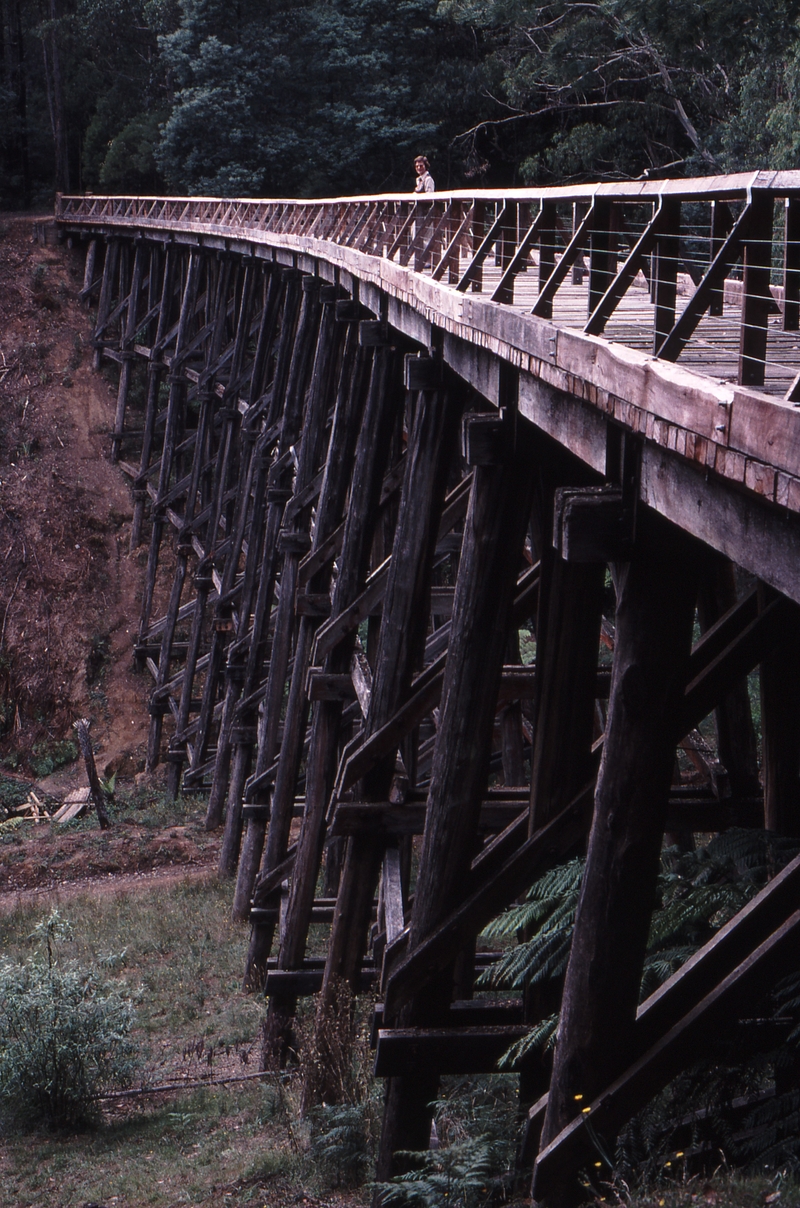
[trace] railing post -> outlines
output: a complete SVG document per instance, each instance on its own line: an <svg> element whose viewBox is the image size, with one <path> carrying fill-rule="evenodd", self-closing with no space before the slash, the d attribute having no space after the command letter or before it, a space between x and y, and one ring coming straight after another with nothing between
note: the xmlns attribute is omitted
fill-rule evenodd
<svg viewBox="0 0 800 1208"><path fill-rule="evenodd" d="M783 327L785 331L800 331L800 197L785 198L784 259L784 304Z"/></svg>
<svg viewBox="0 0 800 1208"><path fill-rule="evenodd" d="M751 204L755 212L744 247L743 284L738 381L743 385L760 386L764 385L769 314L776 309L770 290L773 214L774 201L771 192L754 194Z"/></svg>
<svg viewBox="0 0 800 1208"><path fill-rule="evenodd" d="M449 245L454 238L463 219L466 202L457 202L454 208L453 218L448 225L445 246ZM459 281L460 246L458 246L448 261L448 284L455 285Z"/></svg>
<svg viewBox="0 0 800 1208"><path fill-rule="evenodd" d="M588 313L590 317L603 296L613 276L612 268L615 258L615 250L612 246L611 228L612 212L612 203L608 200L596 199L594 223L590 243L590 255L588 305Z"/></svg>
<svg viewBox="0 0 800 1208"><path fill-rule="evenodd" d="M556 240L556 202L546 201L542 205L543 221L540 229L539 252L538 290L540 294L555 266ZM547 305L546 312L540 312L542 318L552 318L552 301Z"/></svg>
<svg viewBox="0 0 800 1208"><path fill-rule="evenodd" d="M711 204L711 240L710 259L712 263L732 228L733 222L729 207L725 202L714 200ZM724 282L712 290L709 311L710 316L719 316L723 315L724 299Z"/></svg>
<svg viewBox="0 0 800 1208"><path fill-rule="evenodd" d="M651 288L654 306L654 352L657 356L664 341L674 326L677 291L677 276L680 253L680 201L676 199L662 199L662 210L664 217L661 232L657 239L651 262Z"/></svg>
<svg viewBox="0 0 800 1208"><path fill-rule="evenodd" d="M481 245L485 234L485 216L486 202L480 199L476 199L473 206L473 215L471 227L471 257L474 257ZM472 292L482 292L483 274L482 265L476 269L472 279L471 286Z"/></svg>

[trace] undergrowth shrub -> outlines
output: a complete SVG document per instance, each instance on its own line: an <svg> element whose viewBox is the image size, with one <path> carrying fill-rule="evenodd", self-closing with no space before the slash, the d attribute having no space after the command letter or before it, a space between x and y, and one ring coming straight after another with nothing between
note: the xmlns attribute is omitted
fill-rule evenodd
<svg viewBox="0 0 800 1208"><path fill-rule="evenodd" d="M800 1168L800 972L791 970L791 963L779 985L764 984L762 1001L753 1008L747 1031L726 1033L723 1028L705 1044L705 1057L682 1072L621 1130L615 1146L592 1136L596 1151L591 1169L600 1168L599 1177L646 1183L684 1168L688 1152L694 1169L713 1169L722 1160L760 1172L780 1168L795 1174ZM747 904L798 852L799 841L755 829L730 829L694 851L664 850L639 995L643 1001ZM534 884L523 903L511 907L487 928L486 934L521 939L481 976L481 985L494 990L518 990L560 982L566 970L584 863L575 860L551 870ZM503 1058L500 1066L510 1069L537 1053L541 1056L554 1046L559 1015L544 1016Z"/></svg>
<svg viewBox="0 0 800 1208"><path fill-rule="evenodd" d="M53 1128L72 1128L90 1125L96 1118L98 1099L105 1091L129 1085L137 1067L135 1048L128 1036L135 1016L131 1001L91 969L60 959L59 947L70 935L69 925L55 911L34 930L39 944L32 958L20 965L3 957L0 965L0 1121L4 1129L30 1128L43 1124Z"/></svg>
<svg viewBox="0 0 800 1208"><path fill-rule="evenodd" d="M310 1157L318 1172L330 1186L357 1186L365 1178L374 1160L379 1132L379 1092L371 1076L371 1056L368 1039L368 1019L345 980L337 980L325 1007L318 1011L313 1033L303 1046L302 1069L302 1106L311 1124Z"/></svg>
<svg viewBox="0 0 800 1208"><path fill-rule="evenodd" d="M414 1169L395 1177L391 1182L376 1184L384 1205L418 1205L422 1208L476 1208L489 1202L491 1178L491 1150L482 1137L471 1138L447 1148L418 1153L406 1153L406 1157L415 1162Z"/></svg>
<svg viewBox="0 0 800 1208"><path fill-rule="evenodd" d="M59 768L74 761L78 755L78 748L75 743L68 739L61 741L41 741L34 744L33 749L28 761L35 776L41 779L50 775Z"/></svg>
<svg viewBox="0 0 800 1208"><path fill-rule="evenodd" d="M502 1076L452 1079L445 1095L435 1102L436 1147L424 1152L407 1152L399 1156L412 1168L388 1182L376 1184L383 1205L405 1205L423 1208L481 1208L508 1203L513 1193L515 1157L520 1135L519 1106L515 1080Z"/></svg>
<svg viewBox="0 0 800 1208"><path fill-rule="evenodd" d="M363 1182L374 1162L375 1132L370 1103L325 1105L312 1109L310 1116L312 1127L310 1145L311 1162L328 1186L356 1187Z"/></svg>
<svg viewBox="0 0 800 1208"><path fill-rule="evenodd" d="M728 921L798 852L799 842L759 830L735 828L714 837L707 845L687 853L665 848L642 977L641 1000L653 992ZM483 934L490 937L531 936L510 949L482 975L478 985L494 990L517 990L562 980L566 969L585 862L577 859L549 870L530 889L523 903L512 906L488 926ZM504 1056L500 1068L512 1069L529 1053L550 1050L555 1042L558 1018L555 1014L542 1020Z"/></svg>
<svg viewBox="0 0 800 1208"><path fill-rule="evenodd" d="M27 799L30 789L29 783L0 775L0 821L4 820L19 806Z"/></svg>

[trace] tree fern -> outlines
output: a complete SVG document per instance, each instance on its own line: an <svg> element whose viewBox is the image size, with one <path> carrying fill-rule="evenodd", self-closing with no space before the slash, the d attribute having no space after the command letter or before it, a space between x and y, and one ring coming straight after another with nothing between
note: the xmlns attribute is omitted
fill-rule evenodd
<svg viewBox="0 0 800 1208"><path fill-rule="evenodd" d="M544 1053L551 1051L555 1044L558 1028L558 1014L552 1014L539 1022L523 1037L513 1045L503 1054L498 1063L498 1068L502 1070L514 1070L527 1055L536 1051Z"/></svg>
<svg viewBox="0 0 800 1208"><path fill-rule="evenodd" d="M762 831L736 828L714 837L707 845L683 854L672 848L664 851L641 986L641 998L646 997L675 972L704 943L754 896L771 877L797 853L800 843ZM551 869L534 883L523 902L513 905L487 927L485 934L493 939L530 934L482 974L478 985L495 990L518 990L563 978L568 959L584 863L576 859ZM532 1049L545 1050L553 1045L557 1024L555 1017L543 1021L503 1056L502 1068L510 1068ZM800 975L787 992L787 1001L800 1017Z"/></svg>
<svg viewBox="0 0 800 1208"><path fill-rule="evenodd" d="M561 977L566 969L583 869L583 861L576 859L549 871L532 886L524 902L511 907L488 926L485 933L490 937L505 937L526 932L535 926L537 930L531 939L511 949L481 976L478 985L496 989L517 989Z"/></svg>
<svg viewBox="0 0 800 1208"><path fill-rule="evenodd" d="M492 1172L491 1147L482 1136L463 1141L445 1149L404 1155L418 1163L413 1170L395 1177L391 1182L374 1184L381 1195L381 1203L389 1205L417 1205L423 1208L475 1208L488 1202L494 1190Z"/></svg>
<svg viewBox="0 0 800 1208"><path fill-rule="evenodd" d="M387 1183L378 1184L383 1204L418 1205L422 1208L481 1208L485 1205L507 1202L513 1181L514 1156L516 1151L520 1124L516 1091L507 1078L492 1075L487 1077L447 1079L447 1094L433 1104L440 1148L423 1153L410 1153L404 1156L414 1165L412 1169Z"/></svg>
<svg viewBox="0 0 800 1208"><path fill-rule="evenodd" d="M800 969L794 971L778 983L775 990L776 1009L781 1016L788 1017L798 1022L787 1038L790 1043L800 1040Z"/></svg>
<svg viewBox="0 0 800 1208"><path fill-rule="evenodd" d="M761 1103L747 1115L741 1136L733 1138L733 1150L736 1157L750 1165L754 1165L761 1169L765 1166L786 1166L796 1170L800 1165L800 1090L796 1089Z"/></svg>

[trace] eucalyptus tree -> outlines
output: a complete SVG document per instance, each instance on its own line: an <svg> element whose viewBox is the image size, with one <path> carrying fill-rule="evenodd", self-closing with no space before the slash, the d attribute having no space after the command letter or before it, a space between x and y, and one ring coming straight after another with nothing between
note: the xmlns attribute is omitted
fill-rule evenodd
<svg viewBox="0 0 800 1208"><path fill-rule="evenodd" d="M517 168L523 181L632 177L645 172L676 175L766 165L792 145L792 133L782 127L774 112L779 109L784 124L796 129L797 103L785 104L796 92L799 0L586 0L443 0L439 13L470 28L484 48L485 96L492 111L462 131L458 142L476 167L507 174Z"/></svg>
<svg viewBox="0 0 800 1208"><path fill-rule="evenodd" d="M157 157L169 184L183 192L307 196L372 192L409 185L414 154L435 151L443 162L450 137L474 112L476 57L466 30L437 15L437 0L241 0L234 8L221 0L184 0L179 27L161 42L163 60L176 90Z"/></svg>

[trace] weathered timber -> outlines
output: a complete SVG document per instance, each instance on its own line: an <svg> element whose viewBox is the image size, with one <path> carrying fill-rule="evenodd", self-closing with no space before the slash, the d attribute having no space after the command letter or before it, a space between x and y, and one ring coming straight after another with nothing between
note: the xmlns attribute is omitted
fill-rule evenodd
<svg viewBox="0 0 800 1208"><path fill-rule="evenodd" d="M720 760L729 773L731 794L743 797L757 796L760 791L756 738L746 680L743 676L720 700L715 710L715 723ZM737 603L734 569L730 562L708 551L705 556L700 585L698 612L701 629L705 633Z"/></svg>
<svg viewBox="0 0 800 1208"><path fill-rule="evenodd" d="M413 672L422 657L430 596L432 564L450 462L453 456L461 404L448 389L419 391L408 445L407 464L387 581L365 737L384 726L410 687ZM380 838L354 836L347 841L341 884L329 949L321 1010L327 1007L326 990L332 979L355 979L366 944L365 901L371 897L383 854ZM369 771L363 787L365 799L383 800L388 792L394 771L393 751Z"/></svg>
<svg viewBox="0 0 800 1208"><path fill-rule="evenodd" d="M120 368L114 426L112 437L112 460L119 461L127 399L130 386L134 355L132 345L138 328L137 319L139 297L144 271L146 253L144 244L141 240L136 245L127 301L124 328L120 338L119 351L122 358Z"/></svg>
<svg viewBox="0 0 800 1208"><path fill-rule="evenodd" d="M426 649L426 657L433 660L413 682L411 693L389 721L364 742L358 734L344 750L337 775L334 795L337 801L378 761L398 744L439 702L443 683L446 658L444 653L439 654L441 637L445 644L449 638L450 623L446 623L431 639ZM539 563L525 570L518 580L512 615L515 624L519 624L531 615L535 607L539 584ZM512 695L517 692L516 686L512 691ZM501 697L503 689L501 678ZM525 677L529 684L528 673Z"/></svg>
<svg viewBox="0 0 800 1208"><path fill-rule="evenodd" d="M511 462L503 466L476 467L459 564L449 646L423 844L409 933L411 953L429 936L462 895L463 879L470 865L481 800L487 776L496 701L518 567L531 504L532 478L527 462L528 447L524 435L520 434ZM430 1128L429 1104L436 1091L437 1074L419 1068L388 1082L382 1136L377 1168L379 1179L391 1174L397 1149L425 1149ZM421 998L410 998L406 1008L396 1014L386 998L386 1009L394 1026L434 1026L452 996L452 965Z"/></svg>
<svg viewBox="0 0 800 1208"><path fill-rule="evenodd" d="M536 625L537 647L537 674L534 736L531 759L531 801L529 834L533 834L571 800L593 773L592 747L599 639L605 566L570 562L560 557L549 540L553 525L553 491L571 469L543 447L538 467L539 479L534 510L535 537L540 556L540 587Z"/></svg>
<svg viewBox="0 0 800 1208"><path fill-rule="evenodd" d="M450 1003L447 1015L448 1027L517 1026L523 1022L523 1002L521 998L471 998L463 1000L457 999ZM377 1048L379 1031L384 1028L384 1007L382 1002L377 1002L373 1009L370 1030L370 1045L373 1049ZM477 952L476 962L481 972L490 966L497 957L497 953Z"/></svg>
<svg viewBox="0 0 800 1208"><path fill-rule="evenodd" d="M624 1067L634 1023L649 922L644 904L653 900L674 756L673 731L688 674L691 633L696 596L696 551L680 532L650 517L637 560L617 568L616 640L609 711L587 857L562 1001L560 1028L543 1136L545 1146L576 1114L576 1095L592 1096Z"/></svg>
<svg viewBox="0 0 800 1208"><path fill-rule="evenodd" d="M190 256L183 295L170 383L157 496L163 496L167 491L175 449L178 443L186 400L184 383L174 371L183 353L196 300L201 266L199 256ZM156 686L156 690L162 687L167 677L172 643L185 571L185 559L181 559L172 592L162 642ZM163 530L163 519L157 514L153 521L139 639L145 636L149 622L158 561L158 552ZM147 765L150 770L157 765L161 734L163 711L158 700L154 696L148 742Z"/></svg>
<svg viewBox="0 0 800 1208"><path fill-rule="evenodd" d="M351 333L351 359L345 358L333 431L329 445L329 471L321 500L318 532L314 536L312 553L326 542L331 527L335 526L344 507L346 487L351 474L356 477L354 459L360 458L358 476L363 483L362 490L373 490L372 474L379 474L382 462L375 466L368 463L375 452L368 444L373 430L386 432L387 420L383 415L386 366L373 363L373 353L357 343L357 319ZM255 892L260 897L260 880L270 876L286 857L301 750L300 735L290 729L288 745L282 748L272 799L272 815ZM329 712L315 715L310 728L307 781L311 786L312 802L306 801L304 816L311 815L315 825L321 825L325 807L325 778L332 773L327 769L335 746L339 717ZM253 926L245 976L245 986L259 986L272 943L272 928ZM292 726L307 722L307 717L298 717L304 684L292 677ZM314 582L320 587L330 582L330 567L324 562L317 570ZM255 783L267 773L268 765L260 749L256 767ZM318 800L313 797L314 767L323 767ZM350 546L358 545L358 559L363 557L362 539L357 525ZM313 627L307 626L300 629L305 643L313 640ZM309 861L308 846L312 842L307 832L304 847L304 859ZM319 847L320 839L315 833L314 841ZM326 732L315 732L315 724Z"/></svg>
<svg viewBox="0 0 800 1208"><path fill-rule="evenodd" d="M142 438L139 474L134 484L134 507L130 543L131 552L139 547L146 494L143 488L144 478L149 468L155 434L159 389L164 367L157 349L163 339L168 323L172 300L176 259L175 250L167 248L163 258L162 286L156 327L147 366L147 385L144 426ZM151 260L151 288L155 286L155 267L156 253Z"/></svg>
<svg viewBox="0 0 800 1208"><path fill-rule="evenodd" d="M770 287L772 231L774 202L770 194L757 194L750 204L753 214L748 236L744 245L738 381L745 385L760 386L764 384L768 318L779 309L773 300Z"/></svg>
<svg viewBox="0 0 800 1208"><path fill-rule="evenodd" d="M523 814L486 845L472 861L461 901L422 942L409 952L407 934L401 934L393 950L387 950L385 962L385 1001L387 1010L393 1017L452 961L454 949L470 935L477 934L485 924L531 884L546 866L563 858L586 834L590 820L594 783L592 779L562 811L527 839L528 817Z"/></svg>
<svg viewBox="0 0 800 1208"><path fill-rule="evenodd" d="M106 242L104 265L95 327L93 367L96 371L100 368L102 356L102 339L111 309L115 279L119 262L121 240L113 238Z"/></svg>
<svg viewBox="0 0 800 1208"><path fill-rule="evenodd" d="M332 913L313 896L325 831L332 840L326 885L332 885L343 834L361 854L347 871L351 888L360 874L363 903L341 913L353 922L351 953L363 957L367 900L381 865L375 959L384 951L388 1043L409 1054L438 1029L454 1027L449 997L471 994L474 935L487 920L587 835L596 759L603 754L598 804L651 855L658 827L709 828L756 821L761 794L744 675L762 666L766 820L775 830L796 831L798 801L796 616L785 596L800 602L800 545L795 356L769 315L782 306L786 332L797 326L797 222L800 175L765 173L703 182L635 182L504 196L493 194L287 203L157 199L59 199L59 214L108 247L103 277L87 267L87 297L100 285L95 350L120 366L115 445L135 439L125 414L130 377L146 366L147 387L140 463L126 468L135 485L134 548L152 500L150 546L137 657L153 674L151 760L156 760L170 714L169 784L211 785L229 804L231 870L238 841L236 812L264 722L291 676L286 710L251 778L253 851L240 860L240 914L245 911L268 820L274 856L257 889L253 934L260 977L280 917L282 960L294 945L293 968L275 968L273 1021L324 976L302 959L308 922ZM529 623L538 588L537 665L504 672L493 701L494 731L481 749L494 776L522 782L531 742L532 807L476 789L463 824L459 892L422 862L439 915L425 935L416 935L405 896L409 834L436 827L438 771L456 761L458 742L444 683L454 671L459 604L444 593L459 565L461 533L439 529L430 604L409 610L425 637L424 659L377 729L369 724L381 697L380 634L392 611L385 597L400 483L409 466L398 406L379 443L397 478L379 515L366 514L358 577L340 518L305 554L312 508L322 514L322 474L302 466L306 439L278 451L297 319L280 266L286 264L296 292L301 273L351 293L349 322L366 317L364 357L406 339L442 358L413 357L414 373L453 371L480 396L465 451L480 473L492 471L535 426L583 460L590 472L561 510L556 553L533 531L531 546L542 561L524 613L505 628L500 661L517 659L515 623ZM634 808L642 785L611 791L628 777L614 714L628 707L614 674L607 724L591 602L607 558L633 556L630 568L613 572L627 586L649 574L649 551L613 542L631 516L631 494L768 584L737 601L730 566L709 566L700 595L701 631L670 717L650 709L662 732L643 743L655 767L678 742L695 762L704 786L657 786L649 820ZM743 928L729 969L705 957L703 990L671 990L674 1015L652 1013L656 1071L675 1069L706 1032L686 1018L761 941ZM622 976L619 1000L601 1021L609 1061L629 1024L631 988ZM712 204L705 273L680 259L698 231L695 201ZM557 1138L539 1169L547 1197L579 1152ZM641 448L641 477L624 483L613 450L632 440ZM620 911L626 837L607 858L609 897ZM426 1107L409 1091L407 1128L424 1142ZM552 591L558 548L557 574L591 577L592 591ZM771 230L775 198L786 201L783 261ZM596 943L607 980L616 970L607 927ZM718 740L706 746L692 730L714 709ZM627 1111L645 1084L631 1069L619 1103ZM315 635L325 628L331 644L309 677ZM735 1018L748 999L742 984L731 989L726 1012ZM303 808L304 841L289 850L289 825ZM393 786L371 801L363 786L388 774ZM625 1062L642 1056L641 1010ZM460 1069L480 1060L460 1033ZM331 585L344 575L353 589L331 603ZM646 885L634 929L646 925ZM326 713L330 724L321 741L313 726ZM572 234L559 235L567 208L572 210ZM354 635L361 619L368 621L363 650ZM520 383L518 400L508 392L509 371ZM342 500L355 475L342 468ZM578 493L605 479L601 495ZM741 257L744 282L729 276ZM782 263L783 286L768 279ZM354 480L350 508L362 508Z"/></svg>
<svg viewBox="0 0 800 1208"><path fill-rule="evenodd" d="M90 795L96 811L100 828L104 830L109 829L111 824L107 813L105 795L98 776L89 732L90 720L85 718L73 723L76 731L89 782Z"/></svg>
<svg viewBox="0 0 800 1208"><path fill-rule="evenodd" d="M203 762L208 745L222 666L228 641L225 623L230 619L231 605L228 597L234 584L242 542L248 517L249 492L237 491L237 516L231 517L233 537L232 547L226 560L212 638L192 769ZM281 324L269 408L265 417L267 429L274 423L282 421L282 410L286 397L292 368L294 336L300 318L302 295L301 276L293 270L284 270L285 284ZM277 564L277 538L287 497L285 490L278 483L270 494L270 486L286 467L289 458L277 456L272 461L266 499L267 511L263 542L263 556L259 570L259 595L263 595L263 612L267 613L272 594ZM222 821L224 794L218 793L209 800L206 816L207 829L215 829ZM217 488L218 494L225 480L221 475Z"/></svg>
<svg viewBox="0 0 800 1208"><path fill-rule="evenodd" d="M764 987L779 977L796 948L800 927L799 910L794 912L681 1020L637 1061L587 1103L587 1111L573 1120L540 1151L534 1172L533 1194L539 1202L552 1202L566 1191L564 1170L575 1170L581 1158L593 1146L584 1120L587 1114L594 1135L611 1135L677 1073L702 1055L712 1037L730 1022L732 1010L743 1010L763 997Z"/></svg>
<svg viewBox="0 0 800 1208"><path fill-rule="evenodd" d="M281 434L276 453L277 460L300 440L299 466L294 489L303 490L314 475L325 419L329 365L333 350L334 318L331 304L326 309L326 321L322 324L318 281L307 277L303 283L303 301L297 327L282 413ZM260 740L267 748L267 760L272 762L277 744L277 733L293 629L294 582L299 554L297 550L285 549L282 566L280 598L275 622ZM220 852L219 871L221 876L234 876L238 862L242 825L241 808L250 744L239 744L237 750L236 775L228 795L223 841ZM232 743L231 732L234 720L246 725L248 721L237 714L239 676L231 677L226 698L227 719L223 714L209 806L227 791ZM243 683L246 697L253 690L258 660L256 642L251 638L251 656L248 660ZM304 412L306 390L315 366L319 372L312 382L309 403ZM273 515L281 508L281 522L284 510L278 500L269 509L268 528ZM279 481L272 481L273 490L284 489L286 471ZM315 347L322 362L322 369L315 365Z"/></svg>
<svg viewBox="0 0 800 1208"><path fill-rule="evenodd" d="M796 198L787 198L784 203L785 209L784 242L784 271L783 290L784 294L783 327L784 331L796 331L800 329L800 206Z"/></svg>
<svg viewBox="0 0 800 1208"><path fill-rule="evenodd" d="M726 978L780 927L793 912L800 889L800 858L796 858L784 869L638 1007L629 1060L636 1061L680 1023ZM525 1141L526 1157L529 1165L535 1155L547 1100L546 1094L529 1111L529 1133ZM629 1108L630 1116L638 1109L631 1101ZM658 1092L653 1086L651 1096Z"/></svg>
<svg viewBox="0 0 800 1208"><path fill-rule="evenodd" d="M528 1029L524 1024L467 1024L459 1020L456 1027L383 1029L379 1030L374 1070L375 1077L400 1078L412 1068L426 1068L438 1075L474 1074L496 1072L498 1060L514 1044L524 1037Z"/></svg>
<svg viewBox="0 0 800 1208"><path fill-rule="evenodd" d="M369 392L354 470L340 565L333 602L334 611L349 604L362 588L365 581L384 467L388 451L388 438L398 400L390 378L391 356L388 348L379 346L374 350ZM323 845L325 816L334 771L341 707L338 702L318 702L312 718L306 780L306 801L288 907L286 933L279 952L280 968L293 969L303 957ZM282 1048L285 1025L282 1021L291 1011L292 1002L279 1002L272 996L269 1009L277 1049ZM343 641L326 661L326 671L340 671L348 667L352 647Z"/></svg>
<svg viewBox="0 0 800 1208"><path fill-rule="evenodd" d="M363 366L365 354L357 351L356 328L351 322L347 328L340 361L336 399L312 543L312 552L324 540L340 518L344 505L346 487L351 470L364 395ZM270 838L272 849L267 858L266 867L272 867L286 848L304 735L308 718L308 706L305 697L305 681L311 645L318 621L314 617L302 616L299 623L283 738L272 796ZM264 848L266 831L265 820L250 819L239 864L233 910L235 916L245 917ZM314 581L315 589L322 590L329 584L329 569ZM268 752L259 750L259 766L262 771L268 763Z"/></svg>
<svg viewBox="0 0 800 1208"><path fill-rule="evenodd" d="M780 641L762 658L760 667L761 707L763 742L764 824L768 829L784 835L800 836L800 611L796 604L785 604L789 615ZM769 606L771 596L774 603L775 595L762 585L759 591L759 603L762 611Z"/></svg>

